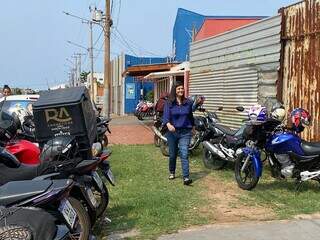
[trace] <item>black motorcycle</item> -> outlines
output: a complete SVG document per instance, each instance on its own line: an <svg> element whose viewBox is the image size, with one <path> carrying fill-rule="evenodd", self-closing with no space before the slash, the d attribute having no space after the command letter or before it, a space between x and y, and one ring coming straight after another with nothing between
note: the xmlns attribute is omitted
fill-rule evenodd
<svg viewBox="0 0 320 240"><path fill-rule="evenodd" d="M208 124L210 121L214 121L217 117L215 113L213 113L206 111L204 107L199 107L197 110L202 113L204 113L204 116L194 116L195 129L195 133L192 136L189 147L189 151L193 151L195 149L204 141L205 141L210 138L211 131L209 129ZM167 139L165 136L168 130L167 127L162 125L162 122L160 116L155 122L153 128L153 130L155 134L159 140L160 149L163 155L165 156L169 156L169 149L167 141Z"/></svg>
<svg viewBox="0 0 320 240"><path fill-rule="evenodd" d="M234 130L230 128L219 123L219 119L216 114L210 117L211 121L208 122L208 127L211 132L211 139L207 140L202 143L204 148L203 151L203 160L205 167L210 169L217 170L221 169L229 162L235 162L238 152L237 154L238 149L239 149L245 145L245 140L243 135L246 125L244 124L238 129ZM235 107L239 111L244 111L244 107ZM222 108L218 109L222 111Z"/></svg>
<svg viewBox="0 0 320 240"><path fill-rule="evenodd" d="M77 199L81 199L89 214L92 224L96 221L97 217L101 216L107 206L109 200L109 196L107 188L95 170L100 163L99 160L81 160L76 165L74 160L70 161L61 161L55 162L49 161L45 161L38 165L33 166L21 164L17 158L13 155L5 150L4 148L0 148L0 185L13 181L36 179L71 179L75 181L73 190L69 194Z"/></svg>
<svg viewBox="0 0 320 240"><path fill-rule="evenodd" d="M7 208L3 207L0 207L0 239L30 240L41 240L45 239L50 240L66 240L71 239L69 235L70 231L66 224L57 224L57 218L48 212L42 209L33 207L11 207Z"/></svg>
<svg viewBox="0 0 320 240"><path fill-rule="evenodd" d="M60 180L39 180L19 181L9 182L0 187L0 205L8 208L11 207L38 207L43 209L53 215L56 219L56 223L59 225L64 225L68 226L70 232L69 236L73 239L87 240L89 237L91 228L90 219L85 209L82 205L80 201L70 196L70 192L74 189L74 182L70 179L62 179Z"/></svg>

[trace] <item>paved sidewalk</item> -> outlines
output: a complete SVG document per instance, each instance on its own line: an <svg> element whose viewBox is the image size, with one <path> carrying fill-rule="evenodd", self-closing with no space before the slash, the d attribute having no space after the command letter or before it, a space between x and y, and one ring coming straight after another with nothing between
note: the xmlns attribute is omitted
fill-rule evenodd
<svg viewBox="0 0 320 240"><path fill-rule="evenodd" d="M303 219L305 220L277 221L246 223L224 224L211 225L182 231L176 234L173 234L160 237L158 240L195 240L199 239L204 240L312 240L319 239L320 233L320 219Z"/></svg>
<svg viewBox="0 0 320 240"><path fill-rule="evenodd" d="M107 133L109 140L109 144L153 144L153 133L151 129L152 123L150 120L140 121L134 116L111 116L112 119L109 126L110 126L111 134Z"/></svg>

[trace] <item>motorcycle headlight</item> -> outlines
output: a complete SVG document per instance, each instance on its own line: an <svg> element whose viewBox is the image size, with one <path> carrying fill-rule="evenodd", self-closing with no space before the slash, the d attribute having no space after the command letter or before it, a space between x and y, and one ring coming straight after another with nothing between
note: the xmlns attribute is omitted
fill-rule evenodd
<svg viewBox="0 0 320 240"><path fill-rule="evenodd" d="M93 156L97 156L102 150L102 146L101 143L97 142L95 143L93 143L92 148L92 154Z"/></svg>

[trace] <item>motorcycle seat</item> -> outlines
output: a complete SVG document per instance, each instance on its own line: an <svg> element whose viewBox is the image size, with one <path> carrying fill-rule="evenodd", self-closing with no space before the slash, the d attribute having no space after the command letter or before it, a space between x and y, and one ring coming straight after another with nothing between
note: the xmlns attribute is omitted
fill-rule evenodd
<svg viewBox="0 0 320 240"><path fill-rule="evenodd" d="M228 127L217 123L217 124L214 125L214 127L218 129L224 133L224 134L233 136L234 135L239 131L237 130L232 130L232 129Z"/></svg>
<svg viewBox="0 0 320 240"><path fill-rule="evenodd" d="M4 164L0 164L0 173L1 171L0 178L0 185L2 185L9 182L14 181L26 180L30 180L38 176L38 171L39 167L37 166L28 166L21 164L21 166L17 168L13 168L9 167Z"/></svg>
<svg viewBox="0 0 320 240"><path fill-rule="evenodd" d="M38 195L43 193L52 185L52 181L50 180L34 181L31 180L27 181L17 181L9 182L4 185L0 187L0 205L5 206L11 205L22 201L27 199Z"/></svg>
<svg viewBox="0 0 320 240"><path fill-rule="evenodd" d="M320 142L310 142L302 141L301 144L301 146L304 152L307 156L316 155L320 155Z"/></svg>

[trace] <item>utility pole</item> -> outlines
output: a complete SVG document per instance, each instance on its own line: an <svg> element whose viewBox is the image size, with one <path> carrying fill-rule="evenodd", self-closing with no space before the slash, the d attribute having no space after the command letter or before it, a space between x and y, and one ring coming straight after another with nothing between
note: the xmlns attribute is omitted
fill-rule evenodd
<svg viewBox="0 0 320 240"><path fill-rule="evenodd" d="M104 116L108 117L109 118L110 117L111 97L111 91L110 83L111 79L110 48L110 28L112 25L112 23L110 11L110 0L106 0L105 7L106 17L104 23L104 43L105 54L104 57L104 87L103 110Z"/></svg>
<svg viewBox="0 0 320 240"><path fill-rule="evenodd" d="M93 25L92 21L89 21L90 31L90 57L91 73L90 89L91 91L91 98L93 101L94 97L94 67L93 63L94 65L93 52Z"/></svg>
<svg viewBox="0 0 320 240"><path fill-rule="evenodd" d="M82 64L81 60L81 56L86 54L78 53L73 54L76 56L77 62L77 80L75 84L75 86L80 86L81 81L80 77L81 79L81 64Z"/></svg>

